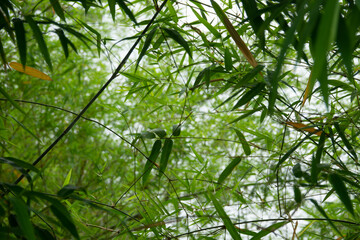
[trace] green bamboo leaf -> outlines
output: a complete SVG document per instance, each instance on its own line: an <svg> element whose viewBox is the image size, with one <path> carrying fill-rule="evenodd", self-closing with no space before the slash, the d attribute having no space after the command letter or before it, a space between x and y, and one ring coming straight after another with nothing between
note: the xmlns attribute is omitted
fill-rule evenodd
<svg viewBox="0 0 360 240"><path fill-rule="evenodd" d="M267 235L273 232L282 227L288 223L290 222L288 221L284 221L282 222L276 223L262 230L253 237L252 236L251 240L257 240L261 239Z"/></svg>
<svg viewBox="0 0 360 240"><path fill-rule="evenodd" d="M298 26L303 20L303 18L306 12L305 9L305 1L303 1L300 6L300 10L298 11L298 15L292 23L291 27L286 31L286 36L284 41L279 55L277 59L277 66L274 72L269 76L271 85L269 96L268 105L268 110L269 114L272 114L274 110L276 100L278 96L278 92L277 91L280 78L281 71L283 67L283 63L285 59L286 53L289 49L289 45L294 41L296 35L295 33Z"/></svg>
<svg viewBox="0 0 360 240"><path fill-rule="evenodd" d="M164 138L166 135L166 131L165 130L160 128L158 128L150 130L153 132L161 138Z"/></svg>
<svg viewBox="0 0 360 240"><path fill-rule="evenodd" d="M34 137L37 141L41 142L41 140L34 134L36 133L34 133L23 124L15 118L13 116L9 115L14 121L18 124L26 131Z"/></svg>
<svg viewBox="0 0 360 240"><path fill-rule="evenodd" d="M31 223L27 205L25 204L21 198L10 198L10 202L12 203L14 210L16 214L16 219L24 236L29 240L36 240L33 224Z"/></svg>
<svg viewBox="0 0 360 240"><path fill-rule="evenodd" d="M335 190L335 191L346 208L354 217L355 215L352 203L350 198L345 184L340 176L334 173L330 174L329 175L329 181Z"/></svg>
<svg viewBox="0 0 360 240"><path fill-rule="evenodd" d="M172 149L173 144L173 140L169 139L166 139L163 147L162 150L160 161L160 167L159 172L161 177L163 173L164 173L168 164L168 162Z"/></svg>
<svg viewBox="0 0 360 240"><path fill-rule="evenodd" d="M338 122L335 122L334 125L338 133L344 144L354 158L356 162L358 162L358 158L356 153L350 142L348 141L343 130L342 129L339 125Z"/></svg>
<svg viewBox="0 0 360 240"><path fill-rule="evenodd" d="M293 173L296 178L300 178L304 175L303 174L300 163L296 163L298 164L295 164L292 170Z"/></svg>
<svg viewBox="0 0 360 240"><path fill-rule="evenodd" d="M24 169L28 169L37 173L40 173L40 170L36 168L36 167L29 163L22 160L17 159L12 157L0 157L0 163L6 163L11 165L14 166L20 167Z"/></svg>
<svg viewBox="0 0 360 240"><path fill-rule="evenodd" d="M161 140L156 140L154 144L153 145L151 152L146 162L144 169L144 173L142 179L143 177L143 185L145 185L149 177L151 170L153 167L160 152L161 148Z"/></svg>
<svg viewBox="0 0 360 240"><path fill-rule="evenodd" d="M67 210L66 207L60 203L58 204L52 204L50 207L50 208L52 212L60 222L76 239L80 239L75 225L72 219L70 214Z"/></svg>
<svg viewBox="0 0 360 240"><path fill-rule="evenodd" d="M339 12L340 8L338 0L326 0L324 8L324 13L321 18L318 30L316 37L314 59L314 63L308 85L307 92L311 93L316 80L320 81L320 86L322 93L326 106L328 106L328 100L329 96L327 80L327 71L326 73L327 65L327 54L330 48L331 44L335 38L338 24Z"/></svg>
<svg viewBox="0 0 360 240"><path fill-rule="evenodd" d="M235 128L233 128L237 135L242 145L244 151L246 155L250 155L251 154L251 150L249 145L241 131Z"/></svg>
<svg viewBox="0 0 360 240"><path fill-rule="evenodd" d="M218 179L218 184L222 184L225 180L232 172L235 168L241 161L242 159L239 157L235 157L226 167L220 175Z"/></svg>
<svg viewBox="0 0 360 240"><path fill-rule="evenodd" d="M62 29L56 29L55 32L58 36L62 46L64 53L64 54L67 59L69 54L68 45L68 40L65 35Z"/></svg>
<svg viewBox="0 0 360 240"><path fill-rule="evenodd" d="M6 66L7 62L6 55L4 51L3 46L1 39L0 40L0 51L1 59L3 63L4 67L5 65L4 69Z"/></svg>
<svg viewBox="0 0 360 240"><path fill-rule="evenodd" d="M302 200L302 197L300 189L298 185L294 185L294 198L296 203L300 204Z"/></svg>
<svg viewBox="0 0 360 240"><path fill-rule="evenodd" d="M58 0L50 0L52 6L57 15L59 16L61 20L65 21L64 11L63 10Z"/></svg>
<svg viewBox="0 0 360 240"><path fill-rule="evenodd" d="M350 35L350 32L344 18L340 14L339 18L337 35L336 42L343 60L343 62L345 66L348 73L349 78L352 78L353 74L352 72L353 66L352 58L353 50L353 43L352 39Z"/></svg>
<svg viewBox="0 0 360 240"><path fill-rule="evenodd" d="M230 52L228 48L225 48L225 58L224 60L225 64L225 68L227 71L231 71L233 66L231 53Z"/></svg>
<svg viewBox="0 0 360 240"><path fill-rule="evenodd" d="M315 157L312 158L311 169L311 177L313 184L316 184L317 182L318 175L320 171L319 170L319 166L321 161L321 157L324 147L326 136L325 132L323 131L320 137L318 145L317 144L317 149Z"/></svg>
<svg viewBox="0 0 360 240"><path fill-rule="evenodd" d="M261 27L264 23L263 19L261 18L261 14L257 7L255 0L241 0L243 8L244 8L249 21L257 37L259 38L260 42L260 46L262 49L265 45L265 36L264 31L265 29Z"/></svg>
<svg viewBox="0 0 360 240"><path fill-rule="evenodd" d="M175 29L162 28L167 34L167 35L183 47L192 59L192 54L188 44L178 31L174 30Z"/></svg>
<svg viewBox="0 0 360 240"><path fill-rule="evenodd" d="M116 0L108 0L108 4L109 8L113 21L115 21L115 10Z"/></svg>
<svg viewBox="0 0 360 240"><path fill-rule="evenodd" d="M219 216L222 220L223 221L226 228L229 232L232 238L233 239L237 240L241 240L241 239L240 235L236 229L228 216L221 205L215 197L214 195L210 194L210 197Z"/></svg>
<svg viewBox="0 0 360 240"><path fill-rule="evenodd" d="M116 1L121 9L125 12L125 13L130 19L132 21L136 24L137 24L137 22L135 18L135 17L131 11L125 3L125 1L123 0L116 0Z"/></svg>
<svg viewBox="0 0 360 240"><path fill-rule="evenodd" d="M30 26L33 32L33 34L39 46L40 51L42 54L50 70L52 71L53 69L49 52L41 31L37 24L33 19L31 16L28 15L24 17Z"/></svg>
<svg viewBox="0 0 360 240"><path fill-rule="evenodd" d="M156 32L158 28L156 27L154 28L150 31L146 37L144 44L138 58L136 63L135 70L136 71L139 64L141 60L146 53Z"/></svg>
<svg viewBox="0 0 360 240"><path fill-rule="evenodd" d="M309 200L314 204L317 209L326 219L331 227L341 236L343 236L343 235L337 228L328 216L322 207L318 204L316 200L312 199Z"/></svg>
<svg viewBox="0 0 360 240"><path fill-rule="evenodd" d="M27 53L27 49L26 42L27 44L26 37L26 33L24 27L23 21L22 20L18 18L13 18L15 19L12 19L14 25L16 40L17 45L20 57L20 60L24 67L26 65Z"/></svg>
<svg viewBox="0 0 360 240"><path fill-rule="evenodd" d="M181 126L179 125L173 125L172 128L172 135L175 136L179 136L181 132Z"/></svg>
<svg viewBox="0 0 360 240"><path fill-rule="evenodd" d="M22 109L17 103L18 102L15 102L7 92L0 86L0 92L12 105L22 113L25 114L25 113Z"/></svg>
<svg viewBox="0 0 360 240"><path fill-rule="evenodd" d="M286 161L293 152L307 139L313 134L311 133L306 136L299 142L288 151L279 161L276 167L277 170L281 164Z"/></svg>
<svg viewBox="0 0 360 240"><path fill-rule="evenodd" d="M216 38L220 38L221 36L221 35L216 28L212 26L208 21L203 18L191 7L191 9L200 22L207 28L208 28L208 29Z"/></svg>
<svg viewBox="0 0 360 240"><path fill-rule="evenodd" d="M37 226L35 226L35 230L36 234L39 238L39 239L44 240L57 240L54 237L47 229L41 228Z"/></svg>
<svg viewBox="0 0 360 240"><path fill-rule="evenodd" d="M145 131L141 133L141 135L143 138L150 139L156 138L156 136L153 132Z"/></svg>
<svg viewBox="0 0 360 240"><path fill-rule="evenodd" d="M251 100L257 95L259 95L264 88L265 87L265 83L261 82L257 84L242 96L238 102L235 105L232 109L233 110L234 110L246 104Z"/></svg>

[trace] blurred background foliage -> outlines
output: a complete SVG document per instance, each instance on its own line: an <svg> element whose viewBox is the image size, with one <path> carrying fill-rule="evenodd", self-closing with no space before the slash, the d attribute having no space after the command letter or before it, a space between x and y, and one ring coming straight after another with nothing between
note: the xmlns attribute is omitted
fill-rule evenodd
<svg viewBox="0 0 360 240"><path fill-rule="evenodd" d="M220 239L359 239L359 165L358 161L359 139L359 49L360 1L312 0L257 1L253 0L218 1L96 0L65 0L35 1L1 0L0 5L0 55L2 59L0 97L0 239Z"/></svg>

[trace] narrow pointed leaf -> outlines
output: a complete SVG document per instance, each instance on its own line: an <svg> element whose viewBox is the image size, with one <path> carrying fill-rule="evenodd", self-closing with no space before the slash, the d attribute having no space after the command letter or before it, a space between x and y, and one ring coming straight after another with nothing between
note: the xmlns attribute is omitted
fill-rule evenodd
<svg viewBox="0 0 360 240"><path fill-rule="evenodd" d="M352 52L353 45L350 34L350 32L344 18L340 15L338 25L337 37L336 42L338 47L345 66L348 73L349 78L352 78L352 71L353 65L352 59L353 50Z"/></svg>
<svg viewBox="0 0 360 240"><path fill-rule="evenodd" d="M264 88L265 87L265 83L261 82L254 86L252 89L245 93L235 105L232 109L233 110L234 110L246 104L251 100L257 95L259 95Z"/></svg>
<svg viewBox="0 0 360 240"><path fill-rule="evenodd" d="M218 183L221 184L225 181L225 180L232 172L235 168L241 161L242 159L239 157L235 157L226 167L220 175L218 179Z"/></svg>
<svg viewBox="0 0 360 240"><path fill-rule="evenodd" d="M316 200L312 199L309 200L314 204L316 208L326 219L331 227L341 236L343 236L342 234L337 228L328 216L322 207L318 204Z"/></svg>
<svg viewBox="0 0 360 240"><path fill-rule="evenodd" d="M22 113L25 114L25 113L21 108L11 97L0 85L0 92L12 105Z"/></svg>
<svg viewBox="0 0 360 240"><path fill-rule="evenodd" d="M115 21L115 10L116 0L108 0L108 4L109 8L113 21Z"/></svg>
<svg viewBox="0 0 360 240"><path fill-rule="evenodd" d="M37 173L40 173L40 170L36 168L36 167L29 163L22 160L11 157L0 157L0 163L6 163L11 164L11 165L20 167L24 169L28 169Z"/></svg>
<svg viewBox="0 0 360 240"><path fill-rule="evenodd" d="M68 41L69 41L66 37L62 29L56 29L55 32L58 36L64 52L65 58L68 58L69 54L68 45Z"/></svg>
<svg viewBox="0 0 360 240"><path fill-rule="evenodd" d="M161 148L161 140L156 140L154 144L153 145L151 152L147 160L144 168L143 181L143 185L145 185L149 177L151 170L153 167L154 164L156 167L160 167L156 164L156 160L160 152Z"/></svg>
<svg viewBox="0 0 360 240"><path fill-rule="evenodd" d="M258 65L255 59L250 51L234 27L229 20L226 15L218 4L213 0L211 0L211 3L217 15L220 19L226 28L232 38L233 39L240 50L244 55L248 62L254 67Z"/></svg>
<svg viewBox="0 0 360 240"><path fill-rule="evenodd" d="M31 28L34 36L38 44L40 51L42 54L44 58L44 59L49 67L49 68L52 72L53 69L49 52L41 31L39 27L32 17L28 15L29 16L25 16L26 21L27 21Z"/></svg>
<svg viewBox="0 0 360 240"><path fill-rule="evenodd" d="M125 13L130 19L132 21L136 24L137 24L137 22L133 13L132 12L125 3L125 1L123 0L116 0L116 1L121 9L125 12Z"/></svg>
<svg viewBox="0 0 360 240"><path fill-rule="evenodd" d="M282 227L288 223L289 223L288 221L284 221L282 222L276 223L262 230L250 239L253 240L259 240L271 233Z"/></svg>
<svg viewBox="0 0 360 240"><path fill-rule="evenodd" d="M172 149L173 144L173 140L169 139L166 139L163 147L162 150L160 161L160 167L159 172L160 170L160 176L164 173L168 164L169 159Z"/></svg>
<svg viewBox="0 0 360 240"><path fill-rule="evenodd" d="M240 234L238 232L228 216L221 205L215 197L214 195L210 194L210 197L219 216L222 220L226 228L229 232L233 240L241 240Z"/></svg>
<svg viewBox="0 0 360 240"><path fill-rule="evenodd" d="M215 27L214 27L197 13L192 7L191 9L200 22L207 28L208 28L208 29L216 38L220 38L221 36L221 35Z"/></svg>
<svg viewBox="0 0 360 240"><path fill-rule="evenodd" d="M26 33L24 27L23 21L21 19L15 18L11 21L13 21L15 31L16 41L20 57L21 64L22 63L25 67L26 63L27 54L26 37Z"/></svg>
<svg viewBox="0 0 360 240"><path fill-rule="evenodd" d="M60 204L54 205L54 204L50 206L50 208L52 212L60 222L76 239L80 239L75 224L74 224L69 212L67 211L66 207Z"/></svg>
<svg viewBox="0 0 360 240"><path fill-rule="evenodd" d="M157 31L157 27L156 27L152 29L146 37L144 44L137 60L135 70L135 72L141 60L146 53L156 32Z"/></svg>
<svg viewBox="0 0 360 240"><path fill-rule="evenodd" d="M324 13L321 18L317 35L315 44L314 63L308 85L306 91L310 94L315 84L315 80L319 80L322 92L326 105L328 105L328 94L329 96L327 85L327 74L326 70L327 62L327 54L332 42L334 41L338 24L339 10L340 9L338 0L326 0L324 8ZM304 95L304 101L306 100Z"/></svg>
<svg viewBox="0 0 360 240"><path fill-rule="evenodd" d="M22 123L19 121L14 117L10 115L9 116L18 124L26 131L34 137L37 141L41 142L41 140L34 134L36 133L34 133Z"/></svg>
<svg viewBox="0 0 360 240"><path fill-rule="evenodd" d="M307 139L313 134L309 134L306 136L299 142L294 146L285 154L284 155L279 161L276 167L277 170L281 164L286 161L293 152Z"/></svg>
<svg viewBox="0 0 360 240"><path fill-rule="evenodd" d="M26 66L23 66L22 64L14 62L11 62L9 65L15 70L21 72L30 76L38 78L43 80L52 81L52 79L46 74L34 68Z"/></svg>
<svg viewBox="0 0 360 240"><path fill-rule="evenodd" d="M249 144L246 140L244 135L243 135L241 131L235 128L233 128L237 135L242 145L244 151L246 155L250 155L251 154L251 150Z"/></svg>
<svg viewBox="0 0 360 240"><path fill-rule="evenodd" d="M4 69L6 69L7 59L6 60L6 55L4 51L3 45L1 39L0 40L0 53L1 59L3 63L4 67Z"/></svg>
<svg viewBox="0 0 360 240"><path fill-rule="evenodd" d="M57 15L59 16L61 20L65 21L64 11L63 10L59 2L59 0L50 0L52 6Z"/></svg>
<svg viewBox="0 0 360 240"><path fill-rule="evenodd" d="M296 203L300 204L302 201L302 197L301 192L298 185L294 185L294 198Z"/></svg>
<svg viewBox="0 0 360 240"><path fill-rule="evenodd" d="M28 213L28 208L24 202L19 198L10 198L10 201L12 204L16 214L16 219L24 236L29 240L34 240L36 239L34 229L32 224L30 220L29 211Z"/></svg>
<svg viewBox="0 0 360 240"><path fill-rule="evenodd" d="M171 29L166 28L162 28L167 34L168 36L174 40L184 48L191 58L192 58L192 54L189 46L185 39L184 39L178 31Z"/></svg>
<svg viewBox="0 0 360 240"><path fill-rule="evenodd" d="M358 158L356 153L354 149L351 144L347 139L344 132L338 123L339 122L335 122L334 125L337 131L345 146L349 151L354 158L356 162L358 162Z"/></svg>
<svg viewBox="0 0 360 240"><path fill-rule="evenodd" d="M228 48L226 48L225 51L225 67L227 71L231 71L233 66L231 53L230 52Z"/></svg>
<svg viewBox="0 0 360 240"><path fill-rule="evenodd" d="M345 184L340 176L334 173L333 173L329 175L329 181L333 187L335 191L346 208L354 217L355 215L353 205L350 198Z"/></svg>
<svg viewBox="0 0 360 240"><path fill-rule="evenodd" d="M317 146L317 149L315 157L313 157L311 165L311 177L313 184L316 184L317 182L318 175L320 171L319 169L319 165L321 161L321 156L324 149L325 139L325 133L322 133Z"/></svg>
<svg viewBox="0 0 360 240"><path fill-rule="evenodd" d="M299 123L288 121L287 120L286 124L291 126L297 130L300 130L315 134L315 135L320 136L321 136L322 132L323 131L314 128L302 123Z"/></svg>

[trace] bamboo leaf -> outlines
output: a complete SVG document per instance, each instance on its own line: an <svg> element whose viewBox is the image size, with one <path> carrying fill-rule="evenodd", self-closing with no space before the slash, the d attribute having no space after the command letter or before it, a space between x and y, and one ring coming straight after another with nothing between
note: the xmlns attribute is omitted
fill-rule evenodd
<svg viewBox="0 0 360 240"><path fill-rule="evenodd" d="M305 140L309 138L312 134L309 134L306 136L299 142L288 151L279 161L276 167L277 170L281 164L286 161L286 160Z"/></svg>
<svg viewBox="0 0 360 240"><path fill-rule="evenodd" d="M28 169L37 173L40 173L40 170L36 168L36 167L29 163L19 159L11 157L0 157L0 161L1 163L5 163L9 164L13 166L20 167L24 169Z"/></svg>
<svg viewBox="0 0 360 240"><path fill-rule="evenodd" d="M350 32L344 18L340 14L339 18L337 35L336 42L343 60L343 62L345 66L348 73L348 77L351 78L353 77L352 69L353 69L352 55L353 51L353 43L352 39L350 35Z"/></svg>
<svg viewBox="0 0 360 240"><path fill-rule="evenodd" d="M232 172L235 168L241 161L242 159L239 157L235 157L226 167L220 175L218 179L218 184L222 184L225 180Z"/></svg>
<svg viewBox="0 0 360 240"><path fill-rule="evenodd" d="M316 184L317 182L318 175L320 171L319 170L319 165L321 161L321 156L324 149L325 139L325 133L323 132L320 137L319 142L317 146L317 149L315 157L312 158L311 169L311 177L313 184Z"/></svg>
<svg viewBox="0 0 360 240"><path fill-rule="evenodd" d="M208 21L203 18L191 7L191 9L200 22L217 38L220 38L221 36L221 35L216 28L212 26Z"/></svg>
<svg viewBox="0 0 360 240"><path fill-rule="evenodd" d="M64 52L65 57L68 58L69 53L68 46L68 41L69 41L66 37L62 29L56 29L55 32L58 36Z"/></svg>
<svg viewBox="0 0 360 240"><path fill-rule="evenodd" d="M135 70L136 71L139 64L141 60L146 53L156 32L157 31L157 27L156 27L152 29L146 37L144 44L138 58L136 63Z"/></svg>
<svg viewBox="0 0 360 240"><path fill-rule="evenodd" d="M265 83L261 82L261 83L256 84L253 88L244 94L240 99L235 105L232 109L233 110L234 110L246 104L251 100L257 95L259 95L264 88L265 87Z"/></svg>
<svg viewBox="0 0 360 240"><path fill-rule="evenodd" d="M168 164L168 162L172 149L173 144L173 140L169 139L166 139L163 147L162 150L160 161L160 167L159 172L161 177L163 173L164 173Z"/></svg>
<svg viewBox="0 0 360 240"><path fill-rule="evenodd" d="M338 24L339 13L339 9L340 9L338 0L330 0L326 1L325 0L324 13L321 18L317 35L315 44L314 63L306 90L308 94L304 95L304 102L306 101L306 97L311 93L314 86L316 80L319 80L321 89L324 99L326 106L328 106L328 100L329 94L327 86L327 71L326 73L327 65L327 54L332 42L334 41Z"/></svg>
<svg viewBox="0 0 360 240"><path fill-rule="evenodd" d="M284 221L282 222L276 223L262 230L253 237L252 236L251 240L257 240L261 239L267 235L273 232L282 227L288 223L288 221Z"/></svg>
<svg viewBox="0 0 360 240"><path fill-rule="evenodd" d="M354 158L357 163L358 163L358 158L356 153L350 142L348 141L343 130L342 129L339 125L338 122L334 122L334 125L337 131L345 146L349 151Z"/></svg>
<svg viewBox="0 0 360 240"><path fill-rule="evenodd" d="M46 74L34 68L26 66L23 66L22 64L14 62L11 62L9 65L15 70L21 72L30 76L38 78L43 80L52 81L52 79Z"/></svg>
<svg viewBox="0 0 360 240"><path fill-rule="evenodd" d="M294 185L294 198L296 203L300 204L302 201L302 197L301 192L298 185Z"/></svg>
<svg viewBox="0 0 360 240"><path fill-rule="evenodd" d="M125 3L125 1L123 0L116 0L116 1L121 9L125 12L125 13L130 19L132 21L136 24L137 24L137 22L133 13L132 12Z"/></svg>
<svg viewBox="0 0 360 240"><path fill-rule="evenodd" d="M228 48L226 48L225 51L225 68L227 71L231 71L233 66L231 53L230 52Z"/></svg>
<svg viewBox="0 0 360 240"><path fill-rule="evenodd" d="M166 135L166 131L165 130L160 128L158 128L150 130L153 132L161 138L164 138Z"/></svg>
<svg viewBox="0 0 360 240"><path fill-rule="evenodd" d="M25 113L21 108L11 97L0 85L0 92L12 105L22 113L25 114Z"/></svg>
<svg viewBox="0 0 360 240"><path fill-rule="evenodd" d="M219 216L222 220L223 221L226 228L229 232L232 238L233 239L237 240L241 240L241 237L228 216L221 205L215 197L214 195L210 194L210 197Z"/></svg>
<svg viewBox="0 0 360 240"><path fill-rule="evenodd" d="M113 21L115 21L115 10L116 0L108 0L108 4L109 8Z"/></svg>
<svg viewBox="0 0 360 240"><path fill-rule="evenodd" d="M291 126L295 128L297 130L302 130L307 132L312 133L318 136L321 136L322 132L323 131L314 128L302 123L299 123L287 121L286 124Z"/></svg>
<svg viewBox="0 0 360 240"><path fill-rule="evenodd" d="M233 39L240 50L244 55L248 62L254 67L258 65L255 59L250 51L234 27L229 20L226 15L217 3L213 0L211 0L211 3L217 15L220 19L226 28L232 38Z"/></svg>
<svg viewBox="0 0 360 240"><path fill-rule="evenodd" d="M144 168L143 181L143 185L145 185L149 177L151 170L154 164L156 167L160 167L156 164L156 160L160 152L161 148L161 140L156 140L154 144L153 145L151 152L147 160Z"/></svg>
<svg viewBox="0 0 360 240"><path fill-rule="evenodd" d="M60 203L55 205L53 203L50 207L50 208L52 212L60 222L76 239L80 239L75 224L74 224L69 212L67 211L66 207Z"/></svg>
<svg viewBox="0 0 360 240"><path fill-rule="evenodd" d="M16 214L16 219L24 236L29 240L36 240L34 229L32 224L30 220L29 211L28 213L28 208L21 198L10 198L10 202L12 203L14 210Z"/></svg>
<svg viewBox="0 0 360 240"><path fill-rule="evenodd" d="M56 13L60 18L61 20L65 21L64 11L63 10L58 0L50 0L52 6Z"/></svg>
<svg viewBox="0 0 360 240"><path fill-rule="evenodd" d="M34 134L36 133L34 133L23 124L15 118L13 116L9 115L14 121L18 124L26 131L30 134L38 141L41 143L41 140Z"/></svg>
<svg viewBox="0 0 360 240"><path fill-rule="evenodd" d="M6 60L6 55L4 51L3 45L1 39L0 40L0 53L1 59L3 63L4 67L4 69L6 69L7 59Z"/></svg>
<svg viewBox="0 0 360 240"><path fill-rule="evenodd" d="M244 151L246 155L250 155L251 154L251 150L249 145L241 131L235 128L233 128L237 135L242 145Z"/></svg>
<svg viewBox="0 0 360 240"><path fill-rule="evenodd" d="M329 181L333 187L335 191L339 197L341 201L344 205L347 210L354 216L355 216L353 205L350 198L345 184L340 176L334 173L330 174L329 175Z"/></svg>
<svg viewBox="0 0 360 240"><path fill-rule="evenodd" d="M192 54L188 44L178 31L171 29L166 28L162 28L167 34L168 36L174 40L184 48L191 58L192 58Z"/></svg>
<svg viewBox="0 0 360 240"><path fill-rule="evenodd" d="M173 125L172 130L172 135L175 136L179 136L181 132L181 126L179 125Z"/></svg>
<svg viewBox="0 0 360 240"><path fill-rule="evenodd" d="M39 46L40 51L42 54L50 70L52 71L53 69L49 52L41 31L37 24L33 19L32 17L28 15L29 16L25 16L26 21L27 21L31 28L33 32L33 34ZM24 63L23 65L25 65Z"/></svg>
<svg viewBox="0 0 360 240"><path fill-rule="evenodd" d="M20 59L21 63L25 66L26 65L27 53L27 49L26 42L27 44L26 37L26 33L24 27L23 21L22 20L18 18L13 18L15 19L12 19L14 25L16 40L17 45L20 57Z"/></svg>
<svg viewBox="0 0 360 240"><path fill-rule="evenodd" d="M342 234L337 228L328 216L322 207L318 204L316 200L312 199L309 200L314 204L317 209L326 219L331 227L341 236L343 236Z"/></svg>

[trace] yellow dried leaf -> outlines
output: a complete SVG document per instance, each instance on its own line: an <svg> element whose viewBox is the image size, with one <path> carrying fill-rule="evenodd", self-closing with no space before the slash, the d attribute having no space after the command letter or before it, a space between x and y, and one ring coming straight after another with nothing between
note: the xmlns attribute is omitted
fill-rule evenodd
<svg viewBox="0 0 360 240"><path fill-rule="evenodd" d="M14 62L11 62L9 65L15 70L26 74L30 76L45 80L50 81L52 81L52 79L46 74L36 69L31 67L25 66L25 69L24 66L22 64Z"/></svg>
<svg viewBox="0 0 360 240"><path fill-rule="evenodd" d="M297 130L302 130L307 132L312 133L318 136L321 136L322 132L322 131L319 130L314 128L310 127L307 125L301 123L291 122L287 122L285 123L293 127Z"/></svg>

